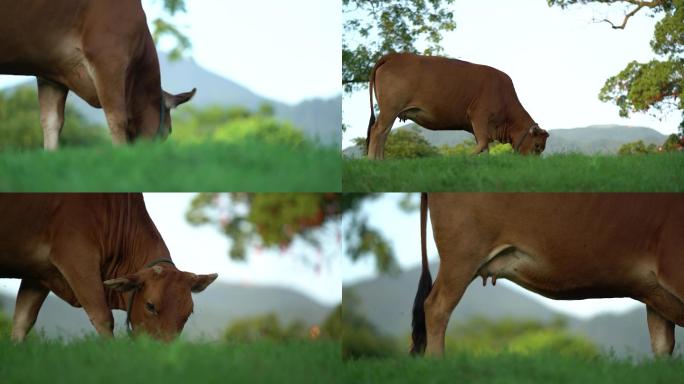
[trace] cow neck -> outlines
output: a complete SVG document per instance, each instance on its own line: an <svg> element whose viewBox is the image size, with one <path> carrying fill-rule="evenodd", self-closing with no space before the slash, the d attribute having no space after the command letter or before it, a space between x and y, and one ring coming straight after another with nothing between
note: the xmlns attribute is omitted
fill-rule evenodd
<svg viewBox="0 0 684 384"><path fill-rule="evenodd" d="M136 194L127 196L122 206L113 205L112 210L108 215L110 219L110 226L104 235L104 252L106 256L103 268L103 280L124 277L135 273L142 269L151 262L158 259L166 259L171 260L170 254L162 238L148 214L141 196ZM118 291L110 290L108 297L110 308L125 309L126 298Z"/></svg>

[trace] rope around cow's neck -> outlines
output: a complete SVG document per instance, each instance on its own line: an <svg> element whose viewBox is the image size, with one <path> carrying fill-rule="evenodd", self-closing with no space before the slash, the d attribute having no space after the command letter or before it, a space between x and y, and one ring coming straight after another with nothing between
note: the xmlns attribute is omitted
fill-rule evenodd
<svg viewBox="0 0 684 384"><path fill-rule="evenodd" d="M529 127L530 128L526 130L523 136L516 146L514 148L515 152L519 152L519 149L527 137L535 127L539 129L539 125L535 123L533 125Z"/></svg>
<svg viewBox="0 0 684 384"><path fill-rule="evenodd" d="M131 313L133 304L134 296L138 289L136 288L131 291L128 302L127 307L126 327L129 336L132 332ZM167 258L160 258L154 260L146 265L145 268L149 268L162 263L168 263L175 266L172 260Z"/></svg>
<svg viewBox="0 0 684 384"><path fill-rule="evenodd" d="M161 100L160 103L160 121L157 133L157 137L161 137L163 134L164 112L164 94L163 89L160 89Z"/></svg>

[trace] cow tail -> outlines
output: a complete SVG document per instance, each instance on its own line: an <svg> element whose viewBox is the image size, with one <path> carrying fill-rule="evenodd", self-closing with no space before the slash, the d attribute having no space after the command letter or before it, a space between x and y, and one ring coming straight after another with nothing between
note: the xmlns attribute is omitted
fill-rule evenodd
<svg viewBox="0 0 684 384"><path fill-rule="evenodd" d="M366 139L366 155L368 154L369 148L371 130L376 121L376 118L374 112L374 106L373 93L375 82L375 77L378 67L386 62L386 57L383 57L377 62L371 72L370 77L369 84L370 106L370 116Z"/></svg>
<svg viewBox="0 0 684 384"><path fill-rule="evenodd" d="M410 351L410 355L423 355L427 342L427 336L425 316L424 303L431 291L432 287L432 279L427 259L426 240L427 202L427 193L421 193L421 202L420 206L421 222L421 253L422 269L417 291L414 301L412 316L412 345Z"/></svg>

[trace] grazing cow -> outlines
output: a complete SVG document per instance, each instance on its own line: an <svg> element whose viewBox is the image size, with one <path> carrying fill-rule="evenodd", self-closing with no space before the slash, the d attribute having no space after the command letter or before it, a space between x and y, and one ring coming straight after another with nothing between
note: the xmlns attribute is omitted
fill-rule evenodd
<svg viewBox="0 0 684 384"><path fill-rule="evenodd" d="M58 148L58 140L64 121L65 102L69 91L73 91L93 107L103 108L114 144L120 144L140 138L166 137L171 131L170 109L188 101L196 91L173 95L162 90L158 58L140 0L0 0L0 73L14 75L33 75L37 77L40 112L45 148L52 150Z"/></svg>
<svg viewBox="0 0 684 384"><path fill-rule="evenodd" d="M397 117L401 120L411 120L423 127L432 130L463 130L473 133L477 142L476 153L488 150L489 143L495 140L513 145L514 150L523 154L534 153L539 154L544 150L548 133L539 127L522 106L517 96L511 78L503 72L491 67L443 57L424 56L407 53L393 53L382 57L376 64L371 73L369 86L371 113L366 142L369 159L384 159L384 146L392 126ZM373 93L375 89L380 113L376 122L373 107Z"/></svg>
<svg viewBox="0 0 684 384"><path fill-rule="evenodd" d="M657 356L671 354L674 346L674 325L684 326L684 251L681 244L684 227L684 194L534 194L440 193L421 196L422 271L413 309L412 354L443 355L445 332L450 315L470 283L479 276L485 284L489 277L494 285L498 279L507 279L530 290L550 298L571 300L593 298L629 297L645 303L652 350ZM426 213L428 206L435 240L440 257L440 267L433 286L427 262L425 239Z"/></svg>
<svg viewBox="0 0 684 384"><path fill-rule="evenodd" d="M41 305L50 291L73 306L84 308L97 332L104 336L112 336L114 324L111 309L127 310L127 327L135 333L142 331L162 340L170 340L180 332L193 309L192 292L201 292L217 278L217 274L201 275L180 271L174 266L165 243L148 214L141 194L0 194L0 278L22 278L16 301L12 333L13 340L22 341L35 323Z"/></svg>

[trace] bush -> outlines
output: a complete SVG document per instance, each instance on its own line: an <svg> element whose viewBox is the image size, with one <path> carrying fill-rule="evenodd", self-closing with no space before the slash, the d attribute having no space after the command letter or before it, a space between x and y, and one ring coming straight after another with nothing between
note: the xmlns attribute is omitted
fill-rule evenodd
<svg viewBox="0 0 684 384"><path fill-rule="evenodd" d="M496 320L478 317L474 317L457 325L454 330L448 333L446 345L448 351L457 353L464 352L479 354L495 354L506 352L529 355L544 352L551 352L562 355L586 358L598 356L599 352L598 348L584 337L571 334L567 331L566 322L562 317L548 323L532 320L507 318Z"/></svg>
<svg viewBox="0 0 684 384"><path fill-rule="evenodd" d="M224 334L224 340L229 342L252 343L258 341L266 340L280 342L307 339L309 336L309 331L303 323L298 321L293 322L287 326L281 323L277 315L271 312L270 314L245 318L234 322L227 328Z"/></svg>
<svg viewBox="0 0 684 384"><path fill-rule="evenodd" d="M0 150L17 149L37 149L43 147L43 134L40 125L40 116L37 92L35 88L26 86L7 91L0 92ZM89 122L79 111L67 104L65 111L65 119L64 128L60 137L60 146L87 146L108 144L110 141L108 132L104 127Z"/></svg>
<svg viewBox="0 0 684 384"><path fill-rule="evenodd" d="M346 360L363 358L368 357L387 357L399 354L396 342L391 338L380 334L372 323L357 311L359 300L351 291L344 291L343 295L342 324L343 322L342 343L342 358Z"/></svg>
<svg viewBox="0 0 684 384"><path fill-rule="evenodd" d="M174 122L174 132L171 137L174 141L182 143L197 143L209 141L216 141L230 143L240 142L246 140L256 140L260 142L290 146L294 147L299 146L307 142L305 134L289 123L280 121L273 117L273 109L267 105L262 105L258 112L254 113L243 107L230 107L212 106L202 109L189 108L178 115Z"/></svg>
<svg viewBox="0 0 684 384"><path fill-rule="evenodd" d="M624 144L620 147L618 151L618 155L627 155L642 154L655 153L659 150L655 144L644 145L646 144L641 140L633 142Z"/></svg>

